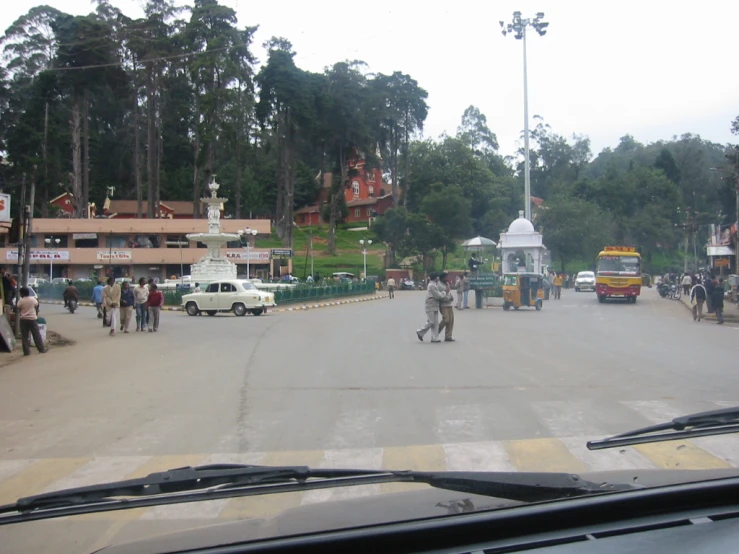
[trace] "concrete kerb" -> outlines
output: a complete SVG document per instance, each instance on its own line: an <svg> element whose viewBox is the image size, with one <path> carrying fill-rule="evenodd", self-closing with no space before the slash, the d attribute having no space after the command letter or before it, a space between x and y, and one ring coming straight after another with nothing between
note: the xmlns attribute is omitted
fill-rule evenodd
<svg viewBox="0 0 739 554"><path fill-rule="evenodd" d="M724 320L726 321L739 323L739 314L731 313L727 313L726 307L732 304L725 301L724 306ZM681 295L680 301L688 310L692 311L692 308L689 295ZM709 320L716 321L716 315L713 313L708 313L704 311L703 318Z"/></svg>
<svg viewBox="0 0 739 554"><path fill-rule="evenodd" d="M329 307L375 300L387 298L387 294L383 295L376 295L329 302L325 302L313 304L307 304L297 305L293 307L279 308L274 308L270 311L279 313L284 312L302 311L319 308ZM63 305L64 301L42 300L39 302L42 304ZM164 311L183 311L182 307L165 306L161 308ZM87 302L79 302L77 305L87 307L95 307L95 304Z"/></svg>

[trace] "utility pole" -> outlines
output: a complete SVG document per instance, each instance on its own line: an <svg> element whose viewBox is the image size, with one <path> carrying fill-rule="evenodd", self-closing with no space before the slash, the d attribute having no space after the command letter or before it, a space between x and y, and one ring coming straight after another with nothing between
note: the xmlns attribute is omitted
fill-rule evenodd
<svg viewBox="0 0 739 554"><path fill-rule="evenodd" d="M531 19L527 18L521 18L521 11L515 11L513 15L512 23L506 25L503 21L499 22L504 37L509 33L514 34L515 38L523 41L523 70L524 92L524 158L525 214L525 218L531 221L530 164L528 97L527 66L526 31L527 27L532 27L541 37L546 34L549 23L543 21L544 16L544 12L538 12L535 18Z"/></svg>
<svg viewBox="0 0 739 554"><path fill-rule="evenodd" d="M25 217L24 217L26 198L26 175L24 172L22 176L21 193L21 202L19 210L19 217L20 223L19 227L20 231L23 235L22 239L18 243L18 267L21 267L24 262L23 255L24 242L26 237L25 228ZM20 333L20 320L19 313L16 308L14 319L14 333L17 337ZM16 302L16 307L19 297L19 288L21 287L16 286L15 298Z"/></svg>
<svg viewBox="0 0 739 554"><path fill-rule="evenodd" d="M35 188L36 168L34 165L30 186L30 198L29 205L25 207L26 213L26 231L24 237L24 248L25 252L21 282L24 287L28 286L28 282L30 270L31 248L31 239L33 231L33 216L35 201Z"/></svg>

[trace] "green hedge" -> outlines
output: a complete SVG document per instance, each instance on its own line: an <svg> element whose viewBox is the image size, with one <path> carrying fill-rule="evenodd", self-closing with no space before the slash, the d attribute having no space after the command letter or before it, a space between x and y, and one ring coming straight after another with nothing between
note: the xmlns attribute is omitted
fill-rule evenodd
<svg viewBox="0 0 739 554"><path fill-rule="evenodd" d="M325 286L319 285L315 286L301 285L295 287L278 289L275 293L275 301L278 305L283 304L303 302L309 302L340 297L373 294L377 291L374 282L368 282L366 283L349 283Z"/></svg>

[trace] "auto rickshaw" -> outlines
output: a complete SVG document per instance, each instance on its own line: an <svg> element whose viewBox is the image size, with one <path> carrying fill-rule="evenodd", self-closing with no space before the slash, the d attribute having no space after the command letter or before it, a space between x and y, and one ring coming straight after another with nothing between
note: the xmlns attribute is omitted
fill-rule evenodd
<svg viewBox="0 0 739 554"><path fill-rule="evenodd" d="M541 309L543 305L544 293L543 282L542 284L543 275L535 273L518 273L514 274L504 274L503 279L503 308L506 312L512 307L517 310L522 306L529 307L535 307L537 311Z"/></svg>

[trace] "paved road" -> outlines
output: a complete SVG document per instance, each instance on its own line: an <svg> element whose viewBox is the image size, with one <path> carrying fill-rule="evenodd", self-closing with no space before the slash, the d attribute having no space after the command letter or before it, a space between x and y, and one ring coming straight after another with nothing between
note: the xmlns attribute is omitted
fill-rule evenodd
<svg viewBox="0 0 739 554"><path fill-rule="evenodd" d="M655 467L739 467L739 438L733 436L591 453L583 449L586 438L608 435L694 411L739 404L739 382L734 345L739 327L693 322L685 307L647 290L637 304L599 304L593 294L564 291L562 300L546 302L543 311L466 310L456 313L455 343L420 343L413 332L423 321L423 293L398 293L396 299L306 311L243 317L190 317L180 313L163 313L161 331L108 337L90 308L71 316L54 305L43 308L52 328L76 340L78 344L0 368L0 504L25 494L149 473L170 467L224 461L248 463L443 469L573 470ZM103 515L77 536L76 551L137 534L200 522L273 513L289 506L393 489L378 486L356 492L334 490L256 501L239 500ZM35 552L51 533L70 533L72 522L32 524L47 531L30 534L20 527L0 528L0 539Z"/></svg>

